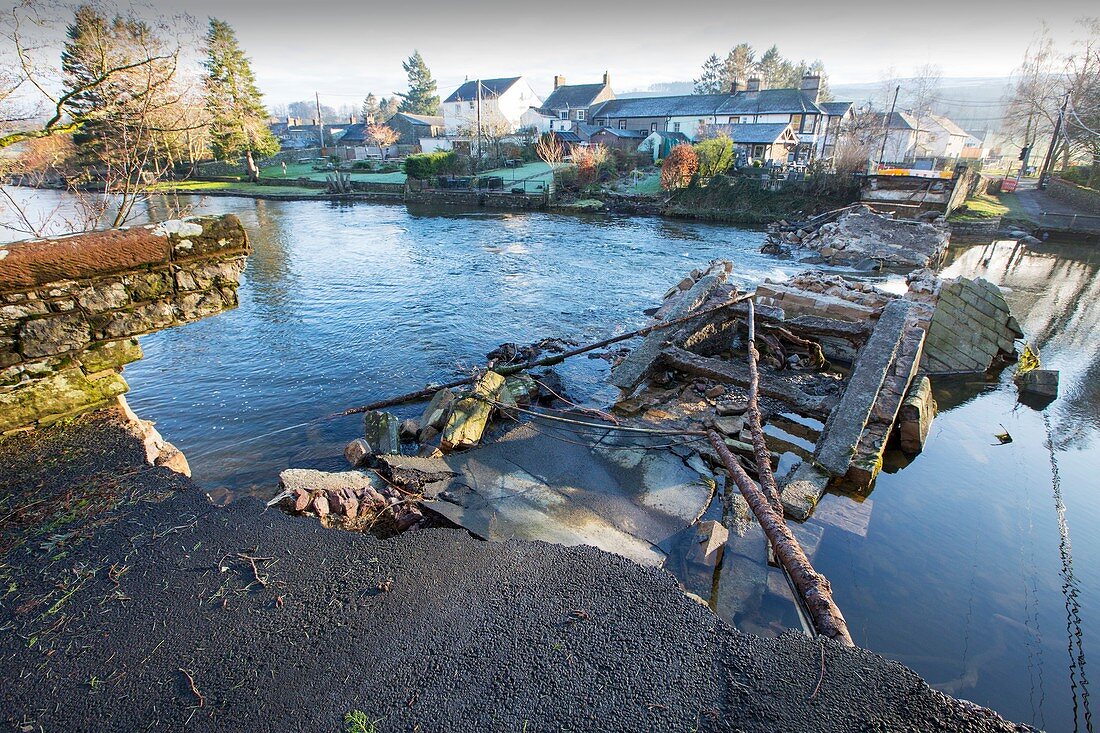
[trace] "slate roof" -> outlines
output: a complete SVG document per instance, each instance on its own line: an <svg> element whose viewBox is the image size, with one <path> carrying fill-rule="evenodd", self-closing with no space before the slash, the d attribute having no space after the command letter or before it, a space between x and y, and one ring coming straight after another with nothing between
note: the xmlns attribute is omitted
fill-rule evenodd
<svg viewBox="0 0 1100 733"><path fill-rule="evenodd" d="M798 89L772 89L753 92L742 91L732 94L694 95L624 98L609 100L593 107L588 114L591 119L632 117L639 118L719 115L790 114L821 114L825 111L807 94Z"/></svg>
<svg viewBox="0 0 1100 733"><path fill-rule="evenodd" d="M898 111L889 114L887 128L897 130L917 130L921 127L914 116L906 112Z"/></svg>
<svg viewBox="0 0 1100 733"><path fill-rule="evenodd" d="M574 144L582 142L581 138L577 133L570 131L562 131L556 130L549 133L562 142L567 143Z"/></svg>
<svg viewBox="0 0 1100 733"><path fill-rule="evenodd" d="M755 124L736 124L714 125L710 129L727 134L735 143L744 144L772 144L780 140L785 130L791 125L788 123L759 123Z"/></svg>
<svg viewBox="0 0 1100 733"><path fill-rule="evenodd" d="M691 95L656 97L619 98L603 102L593 107L588 113L589 119L597 119L602 117L615 118L629 117L640 118L703 115L713 115L725 103L729 100L730 94L718 95Z"/></svg>
<svg viewBox="0 0 1100 733"><path fill-rule="evenodd" d="M343 135L339 138L339 142L343 143L366 142L366 129L368 125L365 123L356 123L347 126Z"/></svg>
<svg viewBox="0 0 1100 733"><path fill-rule="evenodd" d="M634 130L624 130L605 126L600 128L597 132L607 132L615 137L631 139L645 139L650 134L646 131Z"/></svg>
<svg viewBox="0 0 1100 733"><path fill-rule="evenodd" d="M441 116L433 116L414 114L410 113L398 112L393 116L404 118L414 125L431 126L444 127L444 118Z"/></svg>
<svg viewBox="0 0 1100 733"><path fill-rule="evenodd" d="M481 79L481 95L483 99L499 97L519 81L521 77L510 77L512 78ZM477 80L465 82L444 101L447 103L467 101L473 101L477 99Z"/></svg>
<svg viewBox="0 0 1100 733"><path fill-rule="evenodd" d="M955 123L948 117L933 114L928 116L936 123L947 131L949 135L956 136L968 136L969 134Z"/></svg>
<svg viewBox="0 0 1100 733"><path fill-rule="evenodd" d="M852 102L822 102L817 105L822 108L827 115L832 116L841 116L845 114L852 108L853 104Z"/></svg>
<svg viewBox="0 0 1100 733"><path fill-rule="evenodd" d="M602 82L594 84L570 85L562 85L555 89L543 103L542 108L546 110L556 110L586 108L592 105L596 98L606 87Z"/></svg>

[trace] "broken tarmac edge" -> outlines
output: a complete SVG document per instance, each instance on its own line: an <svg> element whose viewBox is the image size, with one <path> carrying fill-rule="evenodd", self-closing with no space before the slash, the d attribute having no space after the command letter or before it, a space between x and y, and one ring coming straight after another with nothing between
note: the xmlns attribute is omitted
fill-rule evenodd
<svg viewBox="0 0 1100 733"><path fill-rule="evenodd" d="M532 720L538 728L585 730L597 719L606 731L683 730L698 725L700 711L715 710L709 729L832 731L877 728L901 731L1024 732L991 711L933 690L911 670L871 652L793 633L771 640L740 632L684 596L668 574L589 547L564 547L536 541L480 542L459 531L435 529L384 541L367 534L331 531L247 499L219 508L191 481L164 468L145 469L143 446L112 411L102 411L0 442L0 491L16 496L27 491L62 497L75 481L115 483L120 495L155 493L160 501L125 502L87 520L90 540L67 548L63 565L105 570L72 587L70 609L110 602L110 612L91 614L38 639L58 650L43 664L45 648L28 646L23 634L0 635L0 673L6 681L0 721L33 721L47 729L131 730L146 724L200 730L334 730L352 709L385 719L385 730L519 730ZM17 612L19 596L56 591L56 573L41 574L39 543L4 555L19 589L0 609L0 616L34 624L41 611ZM49 458L78 449L84 453L59 472ZM103 601L114 589L125 595L125 602ZM88 688L91 674L98 674L103 691ZM592 685L592 669L602 670L601 685ZM129 572L108 577L123 562Z"/></svg>

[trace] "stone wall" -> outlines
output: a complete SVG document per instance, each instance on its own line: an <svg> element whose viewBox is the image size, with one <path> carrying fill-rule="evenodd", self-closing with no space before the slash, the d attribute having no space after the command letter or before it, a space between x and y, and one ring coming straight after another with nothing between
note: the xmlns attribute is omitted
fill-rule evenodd
<svg viewBox="0 0 1100 733"><path fill-rule="evenodd" d="M1095 215L1100 215L1100 192L1074 184L1074 183L1057 178L1051 178L1047 187L1047 191L1052 197L1077 208L1082 214Z"/></svg>
<svg viewBox="0 0 1100 733"><path fill-rule="evenodd" d="M0 433L105 405L129 389L121 375L123 365L143 357L136 336L209 316L238 305L236 290L250 247L242 225L234 215L199 217L125 229L78 234L56 239L28 240L0 246Z"/></svg>

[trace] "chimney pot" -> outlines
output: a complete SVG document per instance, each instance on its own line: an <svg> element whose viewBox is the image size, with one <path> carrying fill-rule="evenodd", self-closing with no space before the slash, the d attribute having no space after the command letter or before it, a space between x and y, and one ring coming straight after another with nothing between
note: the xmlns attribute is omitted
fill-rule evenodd
<svg viewBox="0 0 1100 733"><path fill-rule="evenodd" d="M730 93L735 94L745 90L746 86L745 81L742 79L736 78L732 80L731 84Z"/></svg>
<svg viewBox="0 0 1100 733"><path fill-rule="evenodd" d="M605 70L604 74L603 75L603 83L605 86L609 86L611 82L609 72Z"/></svg>
<svg viewBox="0 0 1100 733"><path fill-rule="evenodd" d="M565 84L565 77L560 75L554 75L554 89L556 90L561 86Z"/></svg>

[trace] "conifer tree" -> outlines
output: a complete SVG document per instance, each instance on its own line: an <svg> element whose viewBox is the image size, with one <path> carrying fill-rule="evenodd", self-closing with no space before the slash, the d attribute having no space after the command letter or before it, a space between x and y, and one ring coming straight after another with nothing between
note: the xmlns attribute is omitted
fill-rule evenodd
<svg viewBox="0 0 1100 733"><path fill-rule="evenodd" d="M716 54L712 54L703 65L700 78L694 80L694 93L700 95L721 93L723 81L722 79L723 63Z"/></svg>
<svg viewBox="0 0 1100 733"><path fill-rule="evenodd" d="M211 118L211 137L213 152L220 159L228 159L243 155L246 159L246 165L251 181L259 180L259 169L255 160L257 156L269 156L278 151L279 145L267 125L267 114L249 60L241 49L234 30L227 23L211 17L205 43L207 76L205 81L207 110Z"/></svg>
<svg viewBox="0 0 1100 733"><path fill-rule="evenodd" d="M372 93L368 93L363 102L361 110L361 116L364 123L380 122L381 109L377 97Z"/></svg>
<svg viewBox="0 0 1100 733"><path fill-rule="evenodd" d="M418 50L412 55L402 65L408 76L408 91L404 93L398 93L402 100L397 111L423 115L440 115L440 99L437 93L437 85L429 69Z"/></svg>

